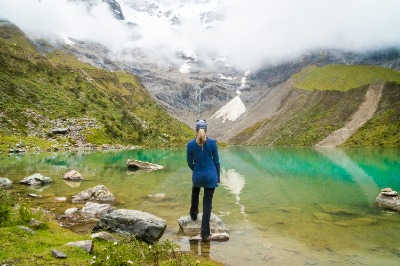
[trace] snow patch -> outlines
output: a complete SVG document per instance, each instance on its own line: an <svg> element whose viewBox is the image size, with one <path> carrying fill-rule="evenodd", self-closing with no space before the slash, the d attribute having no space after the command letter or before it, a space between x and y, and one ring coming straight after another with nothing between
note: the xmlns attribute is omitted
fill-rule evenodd
<svg viewBox="0 0 400 266"><path fill-rule="evenodd" d="M242 101L238 95L225 105L212 116L211 119L215 118L219 118L222 117L222 121L224 124L226 120L233 121L234 121L243 114L246 110L246 108Z"/></svg>
<svg viewBox="0 0 400 266"><path fill-rule="evenodd" d="M233 80L237 79L237 76L233 77L227 76L229 77L222 75L224 74L218 74L222 80Z"/></svg>
<svg viewBox="0 0 400 266"><path fill-rule="evenodd" d="M63 40L66 45L69 45L72 46L76 44L67 37L64 37Z"/></svg>

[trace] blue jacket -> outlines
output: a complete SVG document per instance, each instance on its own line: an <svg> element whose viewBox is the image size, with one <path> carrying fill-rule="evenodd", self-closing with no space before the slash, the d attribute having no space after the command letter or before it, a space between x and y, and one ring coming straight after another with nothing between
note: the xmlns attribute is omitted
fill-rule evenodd
<svg viewBox="0 0 400 266"><path fill-rule="evenodd" d="M193 172L192 177L193 186L197 187L212 188L218 187L218 184L220 180L220 165L217 145L215 140L207 137L206 141L201 147L196 143L196 139L190 140L187 145L187 163L189 167Z"/></svg>

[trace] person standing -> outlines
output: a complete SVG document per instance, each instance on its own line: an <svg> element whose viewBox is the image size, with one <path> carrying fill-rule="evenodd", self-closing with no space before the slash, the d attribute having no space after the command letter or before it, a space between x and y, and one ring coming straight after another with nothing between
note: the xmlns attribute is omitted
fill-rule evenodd
<svg viewBox="0 0 400 266"><path fill-rule="evenodd" d="M208 240L211 236L210 221L212 206L212 202L215 189L220 181L220 165L217 144L216 140L213 139L206 136L207 128L206 120L196 120L196 130L197 134L195 139L190 140L187 145L187 163L192 172L192 183L191 206L189 214L192 220L197 220L199 200L200 188L204 187L203 204L203 211L201 227L201 238L204 240Z"/></svg>

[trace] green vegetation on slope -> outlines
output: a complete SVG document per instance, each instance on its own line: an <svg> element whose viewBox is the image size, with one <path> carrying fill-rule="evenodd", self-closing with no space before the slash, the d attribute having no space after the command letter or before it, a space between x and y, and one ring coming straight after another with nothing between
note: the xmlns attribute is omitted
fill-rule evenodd
<svg viewBox="0 0 400 266"><path fill-rule="evenodd" d="M0 26L0 137L0 150L14 144L3 140L10 140L21 139L23 143L33 146L45 147L51 145L72 145L78 143L165 146L183 145L192 136L192 130L187 126L173 118L157 105L135 76L121 72L112 72L96 68L79 61L65 51L61 50L55 51L44 56L39 53L19 29L3 22ZM63 136L52 134L52 128L70 128L70 134ZM38 140L45 140L46 145Z"/></svg>
<svg viewBox="0 0 400 266"><path fill-rule="evenodd" d="M375 82L386 82L377 111L371 119L342 145L348 147L376 146L380 147L400 147L400 73L389 69L373 66L328 65L321 68L310 67L294 75L290 81L296 89L292 89L298 96L276 115L267 120L261 121L246 129L231 140L235 144L290 146L313 146L333 132L343 126L358 109L364 100L368 85Z"/></svg>
<svg viewBox="0 0 400 266"><path fill-rule="evenodd" d="M333 131L344 126L345 122L349 118L362 102L365 94L366 88L359 88L348 92L334 91L298 91L298 97L293 101L282 111L272 118L255 125L238 134L232 141L236 144L265 145L284 146L312 146L327 136ZM248 138L253 135L257 137ZM247 132L251 130L251 135Z"/></svg>
<svg viewBox="0 0 400 266"><path fill-rule="evenodd" d="M395 71L387 68L377 66L365 65L328 65L321 67L311 66L304 69L300 72L293 75L291 79L294 83L294 87L307 90L334 90L345 91L378 82L378 83L393 82L400 84L400 72Z"/></svg>
<svg viewBox="0 0 400 266"><path fill-rule="evenodd" d="M341 146L349 147L361 147L365 146L378 147L393 147L400 148L400 85L398 84L390 83L385 85L384 92L382 96L376 112L372 118L368 121Z"/></svg>

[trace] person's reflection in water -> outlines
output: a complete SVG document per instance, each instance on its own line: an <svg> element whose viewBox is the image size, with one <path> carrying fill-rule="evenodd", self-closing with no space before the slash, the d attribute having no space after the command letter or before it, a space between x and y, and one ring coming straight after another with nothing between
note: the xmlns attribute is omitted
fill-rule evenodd
<svg viewBox="0 0 400 266"><path fill-rule="evenodd" d="M200 241L198 242L190 242L190 252L194 254L199 255L203 257L208 258L210 257L210 250L211 248L210 241ZM200 249L199 247L200 245Z"/></svg>

